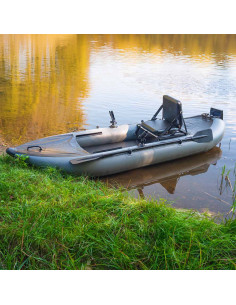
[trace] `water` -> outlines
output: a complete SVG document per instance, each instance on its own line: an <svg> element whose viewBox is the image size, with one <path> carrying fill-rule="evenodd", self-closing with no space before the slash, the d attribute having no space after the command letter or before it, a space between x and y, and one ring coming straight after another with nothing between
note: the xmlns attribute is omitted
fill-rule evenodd
<svg viewBox="0 0 236 305"><path fill-rule="evenodd" d="M231 170L230 177L233 181L233 171L236 159L236 35L0 35L0 141L9 145L16 145L38 138L85 128L93 128L97 126L108 126L110 119L107 110L113 110L119 124L126 123L135 123L150 118L162 102L162 95L168 94L182 101L184 116L189 116L209 111L211 106L224 110L224 119L226 123L226 132L220 147L200 156L194 156L183 160L141 169L110 177L108 183L126 186L134 196L165 197L174 202L174 206L181 208L193 208L201 212L209 210L213 215L219 212L225 214L229 211L232 200L232 191L225 184L221 187L221 170L224 165Z"/></svg>

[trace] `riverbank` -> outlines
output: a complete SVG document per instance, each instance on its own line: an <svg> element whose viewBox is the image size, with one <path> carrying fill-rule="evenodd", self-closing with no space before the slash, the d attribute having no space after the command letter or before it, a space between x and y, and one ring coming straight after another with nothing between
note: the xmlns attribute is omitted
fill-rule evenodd
<svg viewBox="0 0 236 305"><path fill-rule="evenodd" d="M149 202L132 198L126 193L108 188L105 184L82 177L72 177L61 173L53 169L37 169L27 166L23 161L0 155L0 265L1 269L235 269L236 265L235 257L236 251L236 221L228 221L223 224L217 224L204 216L192 211L179 211L174 209L164 200Z"/></svg>
<svg viewBox="0 0 236 305"><path fill-rule="evenodd" d="M1 134L0 136L0 156L4 151L5 153L6 147L7 149L7 144L5 143L1 137Z"/></svg>

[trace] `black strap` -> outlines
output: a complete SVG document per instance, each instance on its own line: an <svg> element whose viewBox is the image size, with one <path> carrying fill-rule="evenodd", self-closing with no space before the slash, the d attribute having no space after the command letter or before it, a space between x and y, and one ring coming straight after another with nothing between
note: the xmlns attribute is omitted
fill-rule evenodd
<svg viewBox="0 0 236 305"><path fill-rule="evenodd" d="M151 120L156 120L156 118L159 113L162 109L163 108L163 104L162 104L153 116Z"/></svg>

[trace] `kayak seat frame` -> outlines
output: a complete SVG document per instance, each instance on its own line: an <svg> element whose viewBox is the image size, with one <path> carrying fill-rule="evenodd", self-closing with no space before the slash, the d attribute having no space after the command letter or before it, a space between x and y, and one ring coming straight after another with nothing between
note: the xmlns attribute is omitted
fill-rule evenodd
<svg viewBox="0 0 236 305"><path fill-rule="evenodd" d="M153 116L151 120L145 122L141 120L141 124L138 124L136 134L139 142L144 143L147 137L154 137L157 141L160 140L160 136L170 134L171 137L176 133L180 133L180 135L187 135L187 128L183 117L182 110L182 103L179 101L167 95L163 95L163 103L156 112ZM157 119L157 115L159 114L162 109L162 119ZM184 127L184 129L181 128Z"/></svg>

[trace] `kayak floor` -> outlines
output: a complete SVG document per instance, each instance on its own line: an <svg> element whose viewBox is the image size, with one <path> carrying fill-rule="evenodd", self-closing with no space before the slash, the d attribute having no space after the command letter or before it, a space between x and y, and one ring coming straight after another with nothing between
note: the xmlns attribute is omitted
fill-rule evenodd
<svg viewBox="0 0 236 305"><path fill-rule="evenodd" d="M83 148L90 153L98 153L102 152L115 150L118 149L130 147L138 145L137 144L137 142L133 140L131 141L124 141L115 143L111 143L107 144L92 146Z"/></svg>

